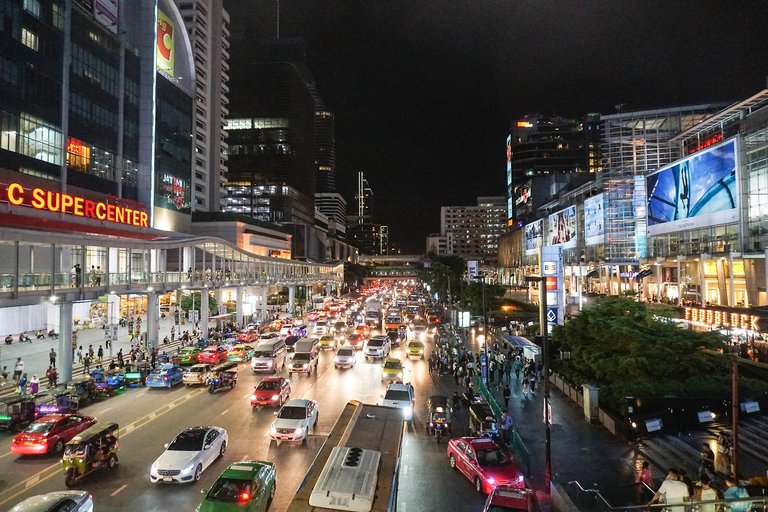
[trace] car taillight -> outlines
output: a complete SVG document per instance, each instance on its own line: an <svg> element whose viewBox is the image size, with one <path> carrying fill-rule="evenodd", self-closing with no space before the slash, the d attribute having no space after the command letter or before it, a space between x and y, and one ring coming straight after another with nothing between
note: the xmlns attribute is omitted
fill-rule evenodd
<svg viewBox="0 0 768 512"><path fill-rule="evenodd" d="M167 377L163 377L162 379L163 381L167 381L169 379Z"/></svg>

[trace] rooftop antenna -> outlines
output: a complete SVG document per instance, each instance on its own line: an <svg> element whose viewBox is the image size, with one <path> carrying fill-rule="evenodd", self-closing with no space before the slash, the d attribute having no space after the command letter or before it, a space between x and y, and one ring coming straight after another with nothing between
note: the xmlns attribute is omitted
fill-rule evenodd
<svg viewBox="0 0 768 512"><path fill-rule="evenodd" d="M280 0L276 0L276 39L280 39Z"/></svg>

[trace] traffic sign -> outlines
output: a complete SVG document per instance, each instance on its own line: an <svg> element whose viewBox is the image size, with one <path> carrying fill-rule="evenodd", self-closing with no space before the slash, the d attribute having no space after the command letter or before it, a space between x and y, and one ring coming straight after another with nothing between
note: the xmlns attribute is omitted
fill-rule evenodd
<svg viewBox="0 0 768 512"><path fill-rule="evenodd" d="M555 307L547 307L546 318L549 323L556 323L558 318L557 312L557 308Z"/></svg>

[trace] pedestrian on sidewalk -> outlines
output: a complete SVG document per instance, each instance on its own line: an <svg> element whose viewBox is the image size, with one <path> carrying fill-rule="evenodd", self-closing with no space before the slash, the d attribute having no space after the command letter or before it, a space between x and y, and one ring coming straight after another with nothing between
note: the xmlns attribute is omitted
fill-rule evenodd
<svg viewBox="0 0 768 512"><path fill-rule="evenodd" d="M727 501L749 497L749 495L745 489L740 485L735 477L727 476L725 478L725 483L727 487L723 495L723 499ZM748 512L752 507L752 501L741 501L743 502L731 503L728 506L731 512Z"/></svg>
<svg viewBox="0 0 768 512"><path fill-rule="evenodd" d="M54 367L56 366L55 362L56 358L56 353L53 347L50 351L49 354L49 362L52 367Z"/></svg>
<svg viewBox="0 0 768 512"><path fill-rule="evenodd" d="M83 358L84 375L88 375L90 372L91 358L87 353Z"/></svg>
<svg viewBox="0 0 768 512"><path fill-rule="evenodd" d="M94 350L92 346L93 345L89 345L88 350L88 355L90 358L92 362L94 358Z"/></svg>
<svg viewBox="0 0 768 512"><path fill-rule="evenodd" d="M698 501L714 501L719 499L717 491L711 487L711 481L710 477L707 473L701 474L701 479L695 491L695 499ZM697 507L699 512L716 512L717 508L717 504L711 503L713 504L701 504Z"/></svg>
<svg viewBox="0 0 768 512"><path fill-rule="evenodd" d="M647 503L649 499L649 493L653 495L653 476L649 461L643 461L641 467L637 470L635 478L637 502L641 504Z"/></svg>
<svg viewBox="0 0 768 512"><path fill-rule="evenodd" d="M103 361L104 351L102 345L99 345L99 347L97 353L97 359L99 363L102 363Z"/></svg>
<svg viewBox="0 0 768 512"><path fill-rule="evenodd" d="M509 387L505 382L503 386L503 391L502 391L505 404L505 407L508 407L511 394L511 391Z"/></svg>
<svg viewBox="0 0 768 512"><path fill-rule="evenodd" d="M511 432L514 425L513 419L506 408L504 410L501 417L501 422L500 426L501 430L501 441L504 447L508 449Z"/></svg>
<svg viewBox="0 0 768 512"><path fill-rule="evenodd" d="M520 381L520 373L522 369L522 364L521 360L519 356L518 355L515 359L514 365L514 369L516 377L516 380Z"/></svg>
<svg viewBox="0 0 768 512"><path fill-rule="evenodd" d="M18 383L23 373L24 369L24 363L21 357L18 357L14 367L14 371L13 376L14 383Z"/></svg>
<svg viewBox="0 0 768 512"><path fill-rule="evenodd" d="M3 366L1 371L0 372L0 387L4 386L7 384L7 380L8 376L7 366Z"/></svg>
<svg viewBox="0 0 768 512"><path fill-rule="evenodd" d="M18 393L19 395L23 395L25 394L28 381L27 374L23 373L19 379L18 382Z"/></svg>
<svg viewBox="0 0 768 512"><path fill-rule="evenodd" d="M124 362L123 357L122 348L120 348L117 354L117 362L119 367L121 368L124 366Z"/></svg>
<svg viewBox="0 0 768 512"><path fill-rule="evenodd" d="M83 360L83 347L81 346L79 346L76 353L78 362L80 364L82 364Z"/></svg>
<svg viewBox="0 0 768 512"><path fill-rule="evenodd" d="M46 372L46 376L48 380L48 384L47 386L49 389L56 386L57 374L55 367L51 366L50 365L48 369Z"/></svg>
<svg viewBox="0 0 768 512"><path fill-rule="evenodd" d="M172 326L170 333L170 336L172 343L175 339L175 335L176 331L175 330L175 326Z"/></svg>
<svg viewBox="0 0 768 512"><path fill-rule="evenodd" d="M675 468L670 468L664 481L647 506L653 505L658 502L662 502L668 504L679 503L681 504L690 497L687 485L683 482L679 480L679 471ZM682 512L683 506L672 509L670 507L669 510L679 510Z"/></svg>
<svg viewBox="0 0 768 512"><path fill-rule="evenodd" d="M522 383L522 393L524 398L528 398L529 385L529 381L528 379L524 377Z"/></svg>
<svg viewBox="0 0 768 512"><path fill-rule="evenodd" d="M535 394L536 378L536 373L534 372L530 372L529 375L529 383L531 394L533 395Z"/></svg>

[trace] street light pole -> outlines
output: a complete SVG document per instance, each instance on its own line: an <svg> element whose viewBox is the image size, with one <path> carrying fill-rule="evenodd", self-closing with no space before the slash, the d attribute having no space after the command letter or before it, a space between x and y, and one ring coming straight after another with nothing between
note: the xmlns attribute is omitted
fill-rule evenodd
<svg viewBox="0 0 768 512"><path fill-rule="evenodd" d="M546 280L543 274L539 281L540 305L540 331L542 342L542 351L544 382L543 389L544 401L545 439L545 486L548 494L550 491L552 474L551 467L551 433L550 402L549 367L549 351L548 332L547 309Z"/></svg>
<svg viewBox="0 0 768 512"><path fill-rule="evenodd" d="M474 279L481 279L482 293L483 324L483 334L484 340L483 345L483 349L486 367L485 374L481 374L485 385L488 386L488 367L489 363L488 356L488 336L489 338L487 319L486 294L485 293L485 275L483 272L479 272Z"/></svg>

